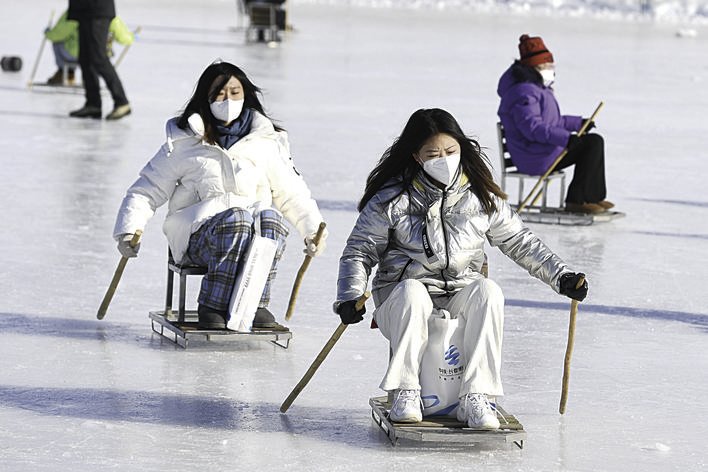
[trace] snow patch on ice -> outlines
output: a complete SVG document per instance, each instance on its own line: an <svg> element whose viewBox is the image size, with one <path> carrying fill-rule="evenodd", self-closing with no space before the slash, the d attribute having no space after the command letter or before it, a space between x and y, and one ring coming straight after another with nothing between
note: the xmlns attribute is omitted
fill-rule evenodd
<svg viewBox="0 0 708 472"><path fill-rule="evenodd" d="M608 19L637 20L654 20L662 22L689 22L708 23L708 0L689 1L685 0L619 0L615 1L601 0L295 0L294 4L321 4L385 9L390 8L398 8L424 10L461 10L479 12L521 15L536 14L552 16L589 16Z"/></svg>
<svg viewBox="0 0 708 472"><path fill-rule="evenodd" d="M642 447L642 450L648 451L667 452L671 450L671 447L665 444L660 442L656 442L655 444L648 446Z"/></svg>

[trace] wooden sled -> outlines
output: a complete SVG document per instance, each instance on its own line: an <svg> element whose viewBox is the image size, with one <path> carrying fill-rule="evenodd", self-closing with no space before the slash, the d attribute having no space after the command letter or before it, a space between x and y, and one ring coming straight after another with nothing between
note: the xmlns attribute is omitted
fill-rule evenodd
<svg viewBox="0 0 708 472"><path fill-rule="evenodd" d="M184 312L184 321L179 321L174 315L166 316L164 311L153 311L149 313L153 331L186 349L190 340L196 338L209 340L240 341L248 340L267 341L285 349L289 348L292 331L276 331L264 329L258 329L251 332L241 332L229 330L202 329L198 328L198 316L196 311L189 310Z"/></svg>
<svg viewBox="0 0 708 472"><path fill-rule="evenodd" d="M584 226L611 221L625 216L625 213L617 211L607 211L600 213L593 214L575 213L566 211L562 208L557 208L547 207L542 209L537 207L528 207L519 214L523 221L529 223L537 223L576 226Z"/></svg>
<svg viewBox="0 0 708 472"><path fill-rule="evenodd" d="M153 331L186 349L190 339L199 338L208 340L241 341L247 340L268 341L287 350L292 335L291 330L279 331L264 329L255 329L250 332L242 332L230 330L202 329L198 328L198 315L196 310L186 310L187 280L188 276L202 276L207 272L207 268L194 265L183 265L175 263L171 254L168 249L168 262L165 309L160 311L153 311L149 313ZM178 309L173 311L174 282L175 276L178 276Z"/></svg>
<svg viewBox="0 0 708 472"><path fill-rule="evenodd" d="M395 447L400 439L419 442L437 443L451 445L495 444L504 443L512 443L522 449L526 434L522 426L515 417L511 415L498 405L496 407L501 425L500 429L491 431L475 430L451 417L429 417L418 423L393 423L389 418L390 403L387 396L369 398L369 403L372 409L372 418L385 433Z"/></svg>

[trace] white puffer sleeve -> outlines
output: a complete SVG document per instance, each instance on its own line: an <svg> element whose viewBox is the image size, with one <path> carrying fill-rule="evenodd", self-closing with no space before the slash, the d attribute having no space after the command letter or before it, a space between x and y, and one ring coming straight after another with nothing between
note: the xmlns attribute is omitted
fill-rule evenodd
<svg viewBox="0 0 708 472"><path fill-rule="evenodd" d="M289 153L289 146L286 133L280 132L276 141L278 148L278 158L269 160L266 171L270 184L273 204L298 231L303 238L317 231L319 225L323 220L316 201L312 198L310 190L302 177L295 168L293 161Z"/></svg>
<svg viewBox="0 0 708 472"><path fill-rule="evenodd" d="M487 234L490 244L499 248L502 252L535 277L549 285L554 291L559 292L559 280L561 275L570 270L563 260L559 257L539 238L526 227L519 216L506 201L496 197L497 211L490 216L490 228Z"/></svg>
<svg viewBox="0 0 708 472"><path fill-rule="evenodd" d="M140 176L128 189L119 209L112 237L117 240L121 234L132 233L139 229L144 229L147 222L154 214L156 209L168 201L175 189L179 177L176 167L177 159L168 157L169 153L167 142L145 166L140 172Z"/></svg>

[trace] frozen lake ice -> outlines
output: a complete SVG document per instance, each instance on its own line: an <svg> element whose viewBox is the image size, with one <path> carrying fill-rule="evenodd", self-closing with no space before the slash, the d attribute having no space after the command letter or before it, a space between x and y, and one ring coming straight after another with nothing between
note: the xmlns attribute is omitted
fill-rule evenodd
<svg viewBox="0 0 708 472"><path fill-rule="evenodd" d="M4 227L0 239L0 469L9 471L182 470L242 470L283 467L299 470L457 470L483 466L488 471L704 470L708 462L702 438L708 393L708 292L704 287L708 249L708 196L704 193L708 154L705 148L708 69L705 26L697 25L695 37L676 37L676 23L452 11L377 9L295 3L289 12L294 29L277 48L246 42L232 1L118 0L118 13L133 28L141 24L142 31L118 70L135 112L120 122L70 120L66 114L84 103L81 94L26 87L50 10L66 3L39 0L5 8L0 24L1 55L19 55L26 61L21 73L0 73L0 108ZM354 208L369 171L415 109L434 106L450 110L470 134L477 136L496 166L496 80L517 54L517 40L521 33L541 34L557 60L559 102L564 113L589 115L600 100L606 105L596 124L607 141L608 196L628 217L588 227L530 225L562 258L589 277L590 295L580 306L567 414L557 413L570 303L490 249L490 276L502 286L507 300L503 372L506 395L501 403L523 423L528 434L524 449L483 447L459 449L406 446L393 449L369 417L368 398L375 395L388 358L385 340L365 323L350 327L286 416L277 410L340 321L331 311L339 256L356 216ZM289 131L295 160L321 206L330 232L327 252L309 266L291 325L294 336L288 351L263 343L196 343L186 351L151 333L147 312L164 304L166 243L161 231L163 210L147 225L139 259L130 261L105 321L94 317L119 258L111 234L116 211L126 188L164 140L164 121L182 108L203 68L218 57L241 65L264 91L266 108ZM284 313L294 276L302 260L298 238L292 235L274 290L273 311ZM46 47L36 77L44 81L55 70ZM104 113L113 105L104 94Z"/></svg>

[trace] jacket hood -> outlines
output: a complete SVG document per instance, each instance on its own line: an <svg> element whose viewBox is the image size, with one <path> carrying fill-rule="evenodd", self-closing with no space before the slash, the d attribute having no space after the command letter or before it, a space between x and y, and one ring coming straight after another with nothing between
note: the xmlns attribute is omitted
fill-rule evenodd
<svg viewBox="0 0 708 472"><path fill-rule="evenodd" d="M517 60L503 73L498 83L497 92L498 96L503 97L510 88L520 83L531 83L543 87L543 81L539 74L532 67L523 65Z"/></svg>

